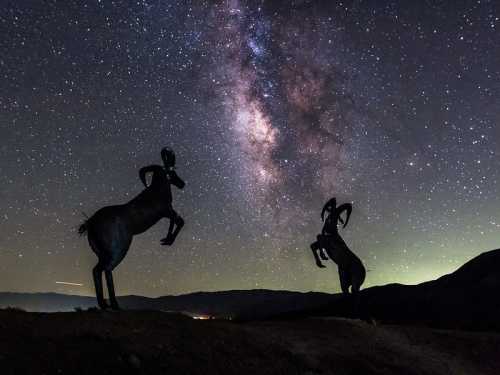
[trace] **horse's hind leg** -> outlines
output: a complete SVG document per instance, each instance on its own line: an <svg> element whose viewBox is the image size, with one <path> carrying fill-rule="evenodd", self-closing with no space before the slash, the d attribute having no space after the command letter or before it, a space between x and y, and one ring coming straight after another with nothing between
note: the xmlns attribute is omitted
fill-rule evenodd
<svg viewBox="0 0 500 375"><path fill-rule="evenodd" d="M100 262L98 262L96 266L93 269L93 276L96 293L98 304L101 309L105 309L109 307L106 302L105 302L103 293L102 276L103 268Z"/></svg>
<svg viewBox="0 0 500 375"><path fill-rule="evenodd" d="M116 229L116 231L109 242L109 256L105 265L104 264L104 269L110 304L112 309L119 310L119 306L115 294L114 282L113 279L112 272L124 258L127 253L132 241L132 235L121 227Z"/></svg>
<svg viewBox="0 0 500 375"><path fill-rule="evenodd" d="M105 309L109 308L109 306L104 299L104 295L102 279L102 273L104 272L106 264L105 257L100 246L97 246L97 241L92 235L92 233L89 233L88 240L90 246L94 252L97 256L99 260L92 272L96 295L97 300L98 304L101 309Z"/></svg>
<svg viewBox="0 0 500 375"><path fill-rule="evenodd" d="M89 244L93 251L97 256L99 260L95 267L93 268L92 272L93 278L96 294L98 304L101 309L105 309L109 307L106 303L104 299L102 280L102 273L104 269L101 260L102 255L97 246L93 237L92 233L88 233L88 240Z"/></svg>
<svg viewBox="0 0 500 375"><path fill-rule="evenodd" d="M352 287L351 289L353 294L359 292L362 284L364 283L366 275L366 271L363 265L362 265L360 261L357 267L356 267L351 271L352 275Z"/></svg>
<svg viewBox="0 0 500 375"><path fill-rule="evenodd" d="M349 295L349 288L351 284L351 275L349 271L340 267L338 267L339 276L341 288L342 291L345 296Z"/></svg>
<svg viewBox="0 0 500 375"><path fill-rule="evenodd" d="M111 270L105 270L105 274L108 291L111 308L115 310L119 310L119 307L116 298L115 294L113 278Z"/></svg>
<svg viewBox="0 0 500 375"><path fill-rule="evenodd" d="M351 290L353 298L354 305L353 310L354 317L360 318L363 314L363 310L361 302L360 288L364 281L366 276L366 272L363 266L360 267L356 268L352 273L352 285Z"/></svg>

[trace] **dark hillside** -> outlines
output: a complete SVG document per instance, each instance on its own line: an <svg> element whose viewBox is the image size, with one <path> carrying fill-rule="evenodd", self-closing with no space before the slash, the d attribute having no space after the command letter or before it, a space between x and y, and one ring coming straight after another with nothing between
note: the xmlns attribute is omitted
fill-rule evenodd
<svg viewBox="0 0 500 375"><path fill-rule="evenodd" d="M498 359L500 355L500 334L461 332L397 326L373 326L360 321L332 318L307 319L290 321L257 322L244 324L213 320L201 321L178 315L149 311L104 312L98 311L44 314L5 310L0 312L0 364L3 374L174 374L208 375L213 374L382 374L387 375L498 374Z"/></svg>
<svg viewBox="0 0 500 375"><path fill-rule="evenodd" d="M436 327L481 330L500 330L500 260L500 249L483 253L469 261L452 273L434 280L415 285L392 284L368 288L361 291L360 295L361 307L359 316L384 322L398 323L424 324ZM325 316L355 316L351 300L340 298L322 308L291 314L297 316L319 315Z"/></svg>

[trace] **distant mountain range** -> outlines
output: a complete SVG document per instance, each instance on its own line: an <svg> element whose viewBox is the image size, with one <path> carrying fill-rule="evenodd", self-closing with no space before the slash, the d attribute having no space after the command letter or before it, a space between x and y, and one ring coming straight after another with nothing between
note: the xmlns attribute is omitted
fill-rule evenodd
<svg viewBox="0 0 500 375"><path fill-rule="evenodd" d="M313 292L305 293L286 291L260 290L238 290L214 292L200 292L177 296L168 296L153 298L138 296L123 296L118 298L122 308L127 309L156 310L182 312L191 315L201 315L217 317L236 317L244 320L266 318L290 318L316 316L334 316L357 317L395 323L412 323L461 328L466 327L475 329L500 330L500 249L483 253L466 263L454 272L434 280L415 285L392 284L372 287L362 290L360 294L360 307L354 312L352 301L339 295ZM0 293L0 308L17 307L29 311L70 311L78 307L85 309L95 306L95 298L51 293Z"/></svg>
<svg viewBox="0 0 500 375"><path fill-rule="evenodd" d="M255 318L269 316L285 312L302 310L308 308L322 306L336 299L339 295L313 292L306 293L287 291L259 290L234 290L230 291L210 292L200 292L176 296L166 296L155 298L131 295L118 297L119 305L125 309L156 310L182 312L192 315L197 315L219 317L226 317ZM20 308L27 311L40 312L72 311L76 308L88 309L97 305L94 297L68 295L53 293L18 293L2 292L0 296L0 308L13 307Z"/></svg>

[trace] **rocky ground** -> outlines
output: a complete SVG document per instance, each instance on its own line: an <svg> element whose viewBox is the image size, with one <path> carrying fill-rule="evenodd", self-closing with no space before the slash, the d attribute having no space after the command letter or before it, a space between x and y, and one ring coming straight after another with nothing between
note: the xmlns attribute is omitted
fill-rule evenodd
<svg viewBox="0 0 500 375"><path fill-rule="evenodd" d="M423 327L370 325L361 321L336 318L315 318L284 321L271 321L236 323L230 321L200 320L154 311L135 311L111 312L89 311L69 313L30 313L14 310L1 310L0 315L0 368L2 374L177 374L418 374L497 374L500 366L500 334L496 333L437 330Z"/></svg>

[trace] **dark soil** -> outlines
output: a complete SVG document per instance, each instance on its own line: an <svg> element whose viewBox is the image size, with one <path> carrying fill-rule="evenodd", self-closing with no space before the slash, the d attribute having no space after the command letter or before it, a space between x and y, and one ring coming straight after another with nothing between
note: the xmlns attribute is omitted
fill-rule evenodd
<svg viewBox="0 0 500 375"><path fill-rule="evenodd" d="M241 323L212 320L200 321L182 316L153 311L135 311L111 312L91 311L68 313L31 313L4 309L0 314L0 368L2 374L179 374L381 374L497 374L500 367L500 334L437 330L421 327L389 326L375 326L360 321L335 318L304 319L288 321Z"/></svg>

